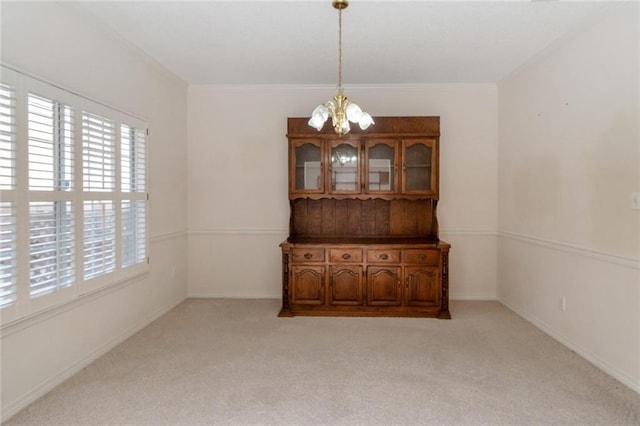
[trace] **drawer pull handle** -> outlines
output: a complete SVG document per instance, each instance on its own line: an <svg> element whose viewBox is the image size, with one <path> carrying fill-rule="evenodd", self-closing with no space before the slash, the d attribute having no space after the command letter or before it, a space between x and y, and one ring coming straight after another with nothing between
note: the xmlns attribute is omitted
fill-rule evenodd
<svg viewBox="0 0 640 426"><path fill-rule="evenodd" d="M389 259L388 258L388 255L385 253L380 255L380 259L385 260Z"/></svg>
<svg viewBox="0 0 640 426"><path fill-rule="evenodd" d="M419 260L420 262L424 262L426 259L426 255L422 254L419 255Z"/></svg>
<svg viewBox="0 0 640 426"><path fill-rule="evenodd" d="M342 258L345 260L347 260L351 258L351 255L347 253L346 253L342 255Z"/></svg>
<svg viewBox="0 0 640 426"><path fill-rule="evenodd" d="M310 259L314 256L310 253L305 253L304 256L305 259Z"/></svg>

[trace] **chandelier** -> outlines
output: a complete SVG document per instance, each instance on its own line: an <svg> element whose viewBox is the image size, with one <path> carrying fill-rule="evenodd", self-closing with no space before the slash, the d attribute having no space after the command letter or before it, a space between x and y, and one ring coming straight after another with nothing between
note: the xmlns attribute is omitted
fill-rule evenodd
<svg viewBox="0 0 640 426"><path fill-rule="evenodd" d="M320 132L329 116L331 117L334 130L339 135L347 134L350 130L349 122L357 123L362 130L364 130L374 123L371 115L365 112L356 104L348 100L343 94L342 79L342 10L348 6L348 0L333 0L332 5L338 10L339 18L339 47L338 54L339 58L338 65L338 83L337 87L338 93L330 100L316 107L313 112L308 124Z"/></svg>

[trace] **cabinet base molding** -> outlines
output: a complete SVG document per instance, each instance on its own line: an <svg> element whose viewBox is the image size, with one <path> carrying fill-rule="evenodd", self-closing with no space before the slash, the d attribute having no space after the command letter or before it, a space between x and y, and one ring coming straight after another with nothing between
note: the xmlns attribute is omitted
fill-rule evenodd
<svg viewBox="0 0 640 426"><path fill-rule="evenodd" d="M311 316L340 317L396 317L419 318L451 319L451 316L449 312L442 312L438 311L434 312L421 311L411 312L404 312L388 311L378 309L374 310L351 310L347 311L325 310L297 310L281 311L278 313L278 317Z"/></svg>

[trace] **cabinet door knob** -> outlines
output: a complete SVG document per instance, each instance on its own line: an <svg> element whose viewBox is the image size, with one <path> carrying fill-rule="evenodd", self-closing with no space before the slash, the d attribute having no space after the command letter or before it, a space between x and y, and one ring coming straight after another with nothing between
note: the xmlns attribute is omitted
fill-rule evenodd
<svg viewBox="0 0 640 426"><path fill-rule="evenodd" d="M305 253L304 256L305 259L310 259L314 256L310 253Z"/></svg>
<svg viewBox="0 0 640 426"><path fill-rule="evenodd" d="M385 253L384 253L380 255L380 259L385 260L389 259L388 258L388 255Z"/></svg>
<svg viewBox="0 0 640 426"><path fill-rule="evenodd" d="M422 254L420 255L419 256L419 260L420 262L424 262L426 259L426 255Z"/></svg>
<svg viewBox="0 0 640 426"><path fill-rule="evenodd" d="M350 257L350 254L346 253L342 255L342 258L345 260L350 259L351 255Z"/></svg>

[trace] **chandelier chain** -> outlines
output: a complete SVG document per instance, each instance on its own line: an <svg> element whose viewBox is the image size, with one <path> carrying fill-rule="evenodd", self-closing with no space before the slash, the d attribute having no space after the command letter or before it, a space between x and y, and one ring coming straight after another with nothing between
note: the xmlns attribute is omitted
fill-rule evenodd
<svg viewBox="0 0 640 426"><path fill-rule="evenodd" d="M343 92L342 83L342 9L339 9L339 38L338 36L339 51L338 49L339 54L338 87L338 92L341 93Z"/></svg>

